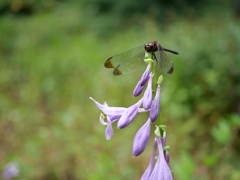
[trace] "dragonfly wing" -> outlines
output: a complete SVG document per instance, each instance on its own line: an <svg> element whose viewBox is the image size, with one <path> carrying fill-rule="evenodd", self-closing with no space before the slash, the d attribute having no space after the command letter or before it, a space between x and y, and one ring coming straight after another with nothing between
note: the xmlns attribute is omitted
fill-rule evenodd
<svg viewBox="0 0 240 180"><path fill-rule="evenodd" d="M145 50L141 50L143 51L134 57L123 62L116 67L113 72L114 75L120 75L129 73L139 70L145 69L147 65L144 60L145 54Z"/></svg>
<svg viewBox="0 0 240 180"><path fill-rule="evenodd" d="M160 66L161 70L165 72L165 73L172 74L174 70L174 64L171 60L167 55L165 51L162 49L160 49L157 53L156 51L157 60Z"/></svg>
<svg viewBox="0 0 240 180"><path fill-rule="evenodd" d="M128 60L128 59L132 59L133 57L137 56L144 51L145 53L144 49L144 45L145 44L141 45L132 49L117 55L111 57L106 60L104 66L107 68L115 68L122 63Z"/></svg>

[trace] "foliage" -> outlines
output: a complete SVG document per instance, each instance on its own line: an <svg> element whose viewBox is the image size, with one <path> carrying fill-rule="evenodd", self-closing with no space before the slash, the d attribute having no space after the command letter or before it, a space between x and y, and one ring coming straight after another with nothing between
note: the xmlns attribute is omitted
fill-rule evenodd
<svg viewBox="0 0 240 180"><path fill-rule="evenodd" d="M138 22L131 25L120 27L114 32L109 32L104 25L105 18L93 19L93 15L81 14L77 5L68 3L64 6L58 5L47 11L39 11L29 16L17 16L10 14L2 14L0 18L0 29L1 33L0 48L0 164L1 170L10 160L19 163L20 169L20 179L139 179L147 165L151 150L147 148L142 157L136 158L131 158L131 149L128 145L132 143L132 139L146 117L140 115L127 131L116 131L110 142L104 140L104 129L98 121L99 112L90 100L89 96L96 97L103 102L108 99L111 106L117 106L131 103L138 100L127 96L133 92L134 86L141 76L138 72L120 77L114 77L109 70L103 68L103 63L108 57L134 47L144 42L158 40L163 46L181 52L178 56L168 54L175 64L175 71L172 76L165 75L162 87L161 104L162 116L168 127L168 143L171 147L171 163L176 179L239 179L239 155L238 150L240 146L239 138L240 134L239 121L240 77L240 56L239 52L240 36L239 19L233 19L231 12L220 13L190 20L177 19L168 24L158 24L155 20L148 17L141 19L141 27ZM107 23L116 23L110 17ZM101 37L99 31L104 31L105 35ZM101 26L102 30L97 28Z"/></svg>

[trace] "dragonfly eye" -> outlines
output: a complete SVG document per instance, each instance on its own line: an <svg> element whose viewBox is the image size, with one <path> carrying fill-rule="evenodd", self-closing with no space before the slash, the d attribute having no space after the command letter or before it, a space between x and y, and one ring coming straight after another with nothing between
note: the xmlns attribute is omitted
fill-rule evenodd
<svg viewBox="0 0 240 180"><path fill-rule="evenodd" d="M145 50L148 52L152 52L152 46L148 44L145 45Z"/></svg>

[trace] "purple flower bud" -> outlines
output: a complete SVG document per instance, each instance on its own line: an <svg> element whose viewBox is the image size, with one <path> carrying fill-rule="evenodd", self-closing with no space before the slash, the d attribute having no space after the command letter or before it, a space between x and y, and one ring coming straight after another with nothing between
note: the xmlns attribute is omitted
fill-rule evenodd
<svg viewBox="0 0 240 180"><path fill-rule="evenodd" d="M169 167L170 160L170 156L168 151L166 151L165 155L165 159Z"/></svg>
<svg viewBox="0 0 240 180"><path fill-rule="evenodd" d="M150 113L150 118L153 123L157 118L160 110L160 84L158 84L156 93L155 97L151 106Z"/></svg>
<svg viewBox="0 0 240 180"><path fill-rule="evenodd" d="M166 161L164 156L164 152L161 139L159 138L161 137L156 137L156 138L158 145L158 154L157 161L153 170L149 179L152 180L172 180L172 174L170 169Z"/></svg>
<svg viewBox="0 0 240 180"><path fill-rule="evenodd" d="M123 128L130 124L132 121L136 116L138 112L140 105L141 107L142 101L142 97L137 103L131 106L126 110L124 112L118 122L117 127L119 128Z"/></svg>
<svg viewBox="0 0 240 180"><path fill-rule="evenodd" d="M133 96L137 97L138 96L140 95L144 88L145 83L148 81L151 67L151 63L149 63L146 69L141 78L137 84L133 92Z"/></svg>
<svg viewBox="0 0 240 180"><path fill-rule="evenodd" d="M144 88L144 84L143 86L141 85L142 83L143 82L139 81L136 86L133 92L133 96L137 97L138 96L141 94Z"/></svg>
<svg viewBox="0 0 240 180"><path fill-rule="evenodd" d="M153 73L150 73L148 81L148 85L143 97L143 108L146 110L150 108L152 103L152 81Z"/></svg>
<svg viewBox="0 0 240 180"><path fill-rule="evenodd" d="M150 177L154 167L155 161L156 152L157 146L157 142L155 139L154 142L152 154L149 165L148 166L141 178L141 180L149 180Z"/></svg>
<svg viewBox="0 0 240 180"><path fill-rule="evenodd" d="M139 129L134 138L133 146L133 150L132 152L133 156L137 156L141 154L145 149L148 143L150 136L151 125L151 121L149 118L146 123Z"/></svg>
<svg viewBox="0 0 240 180"><path fill-rule="evenodd" d="M150 72L151 67L151 63L149 63L147 67L140 80L141 82L141 84L139 85L144 86L145 84L148 80Z"/></svg>
<svg viewBox="0 0 240 180"><path fill-rule="evenodd" d="M18 176L19 174L19 169L17 164L12 162L13 163L8 163L5 167L4 171L2 175L3 179L9 180L13 178Z"/></svg>
<svg viewBox="0 0 240 180"><path fill-rule="evenodd" d="M163 137L161 139L163 148L164 146L165 148L166 142L166 131L163 132Z"/></svg>

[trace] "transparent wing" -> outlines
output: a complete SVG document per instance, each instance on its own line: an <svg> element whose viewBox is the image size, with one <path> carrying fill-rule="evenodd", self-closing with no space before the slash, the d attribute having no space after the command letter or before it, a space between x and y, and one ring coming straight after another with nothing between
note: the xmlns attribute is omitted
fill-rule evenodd
<svg viewBox="0 0 240 180"><path fill-rule="evenodd" d="M137 56L143 52L145 52L144 45L145 44L141 45L125 52L111 57L107 59L104 65L107 68L115 68L122 63Z"/></svg>
<svg viewBox="0 0 240 180"><path fill-rule="evenodd" d="M167 55L165 51L162 49L161 49L157 52L156 53L157 61L160 66L160 67L165 73L172 74L174 70L174 64L171 60Z"/></svg>
<svg viewBox="0 0 240 180"><path fill-rule="evenodd" d="M145 69L147 65L144 60L145 52L145 50L141 50L143 51L137 55L136 56L125 61L120 64L114 69L113 74L116 75L120 75L130 73L138 70Z"/></svg>

